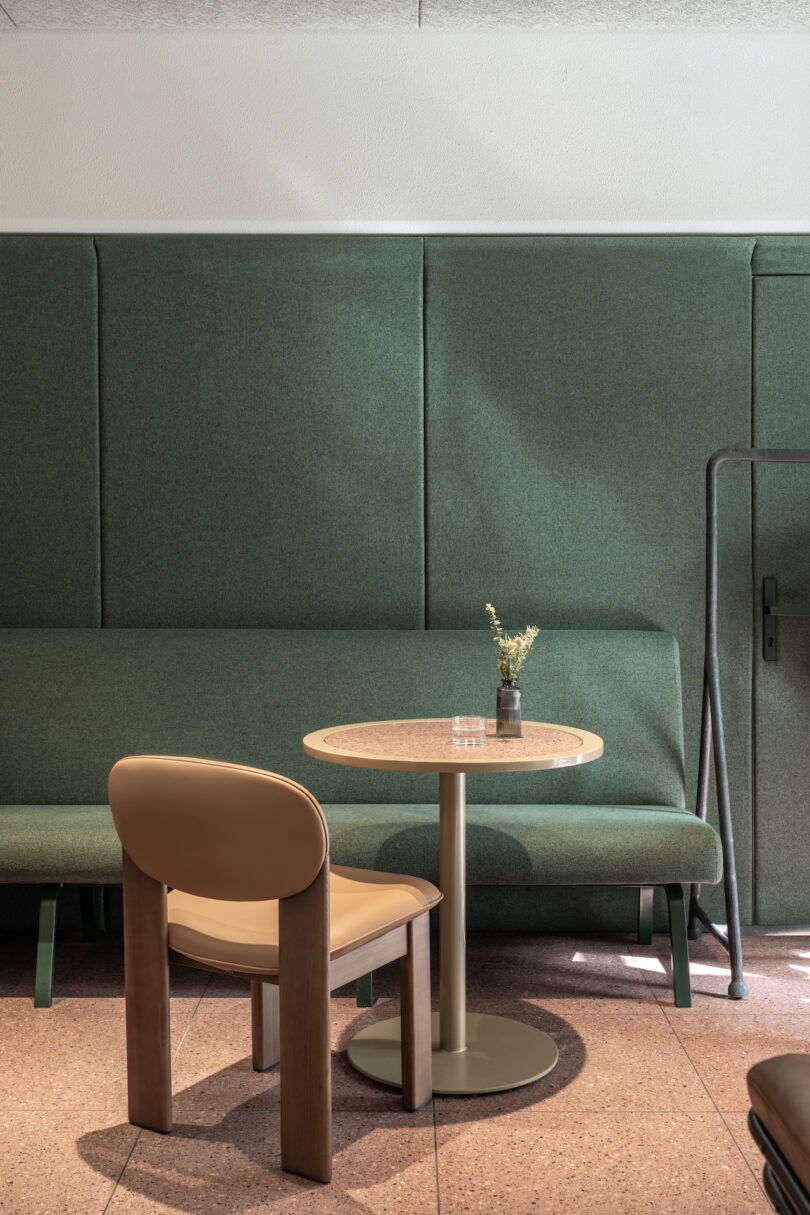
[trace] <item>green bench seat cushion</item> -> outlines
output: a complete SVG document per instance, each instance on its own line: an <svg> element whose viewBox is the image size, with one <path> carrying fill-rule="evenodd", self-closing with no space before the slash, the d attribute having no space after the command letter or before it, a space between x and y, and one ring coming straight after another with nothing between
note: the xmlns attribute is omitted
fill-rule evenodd
<svg viewBox="0 0 810 1215"><path fill-rule="evenodd" d="M714 829L683 809L647 806L525 805L487 806L468 806L467 839L467 878L470 885L649 885L677 882L717 883L723 873L719 838ZM0 880L22 882L118 883L121 879L120 847L107 806L5 806L0 809ZM333 863L415 875L438 882L438 811L435 805L393 804L371 805L339 804L324 806L330 830L330 852Z"/></svg>
<svg viewBox="0 0 810 1215"><path fill-rule="evenodd" d="M0 805L0 881L22 883L50 883L60 881L79 884L116 884L121 882L121 848L108 805L64 805Z"/></svg>
<svg viewBox="0 0 810 1215"><path fill-rule="evenodd" d="M466 852L467 882L472 885L652 885L679 882L717 883L722 876L721 844L717 832L688 810L649 806L530 805L469 806L467 810ZM436 805L332 805L324 806L330 832L330 855L333 863L418 875L438 883L439 831Z"/></svg>

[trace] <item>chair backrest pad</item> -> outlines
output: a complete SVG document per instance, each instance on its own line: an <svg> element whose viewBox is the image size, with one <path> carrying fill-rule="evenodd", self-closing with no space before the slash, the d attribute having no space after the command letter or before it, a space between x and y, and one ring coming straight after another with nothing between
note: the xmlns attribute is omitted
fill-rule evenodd
<svg viewBox="0 0 810 1215"><path fill-rule="evenodd" d="M319 802L303 787L290 779L263 770L211 760L165 756L129 756L115 763L109 778L109 797L113 818L124 849L137 866L154 879L191 894L215 899L252 901L288 897L308 887L320 871L328 852L328 830Z"/></svg>

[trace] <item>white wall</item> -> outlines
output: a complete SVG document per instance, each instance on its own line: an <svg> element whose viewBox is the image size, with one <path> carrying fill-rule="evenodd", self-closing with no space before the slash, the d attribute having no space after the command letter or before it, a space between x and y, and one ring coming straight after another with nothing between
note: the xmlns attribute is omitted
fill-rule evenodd
<svg viewBox="0 0 810 1215"><path fill-rule="evenodd" d="M52 32L0 34L0 230L423 231L643 232L647 231L810 232L810 31L601 30L596 28L492 31Z"/></svg>

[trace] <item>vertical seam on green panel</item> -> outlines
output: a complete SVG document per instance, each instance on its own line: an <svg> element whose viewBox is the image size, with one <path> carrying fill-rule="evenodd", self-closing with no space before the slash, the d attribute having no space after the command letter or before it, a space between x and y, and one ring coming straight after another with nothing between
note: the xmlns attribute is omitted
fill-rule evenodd
<svg viewBox="0 0 810 1215"><path fill-rule="evenodd" d="M757 773L756 716L757 667L759 659L757 619L756 556L755 550L756 468L754 462L750 466L750 491L751 501L750 524L750 550L752 597L751 607L752 617L752 642L750 696L750 800L751 870L751 916L753 925L758 923L757 860ZM750 314L751 343L750 352L750 447L755 447L755 304L756 279L752 274L751 283Z"/></svg>
<svg viewBox="0 0 810 1215"><path fill-rule="evenodd" d="M97 374L97 455L98 549L98 617L99 627L104 628L104 608L103 513L102 509L103 489L102 433L101 406L102 393L101 372L101 349L102 345L100 315L101 282L99 253L96 237L93 237L93 245L96 262L96 352Z"/></svg>
<svg viewBox="0 0 810 1215"><path fill-rule="evenodd" d="M423 541L424 567L423 582L424 604L424 630L430 629L429 597L428 510L428 439L427 416L427 322L426 293L426 240L424 235L421 239L422 247L422 265L421 288L422 330L422 434L423 456Z"/></svg>

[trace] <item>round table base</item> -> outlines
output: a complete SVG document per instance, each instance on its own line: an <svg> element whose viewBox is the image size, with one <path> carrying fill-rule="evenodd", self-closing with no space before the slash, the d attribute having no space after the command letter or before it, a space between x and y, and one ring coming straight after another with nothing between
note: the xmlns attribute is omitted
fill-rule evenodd
<svg viewBox="0 0 810 1215"><path fill-rule="evenodd" d="M558 1051L554 1041L545 1033L524 1023L492 1015L468 1013L466 1019L467 1050L452 1053L439 1049L439 1014L432 1013L433 1049L433 1093L449 1095L482 1094L507 1090L527 1084L549 1073L557 1063ZM350 1063L363 1075L394 1087L401 1087L400 1017L373 1024L360 1032L351 1042L347 1052Z"/></svg>

